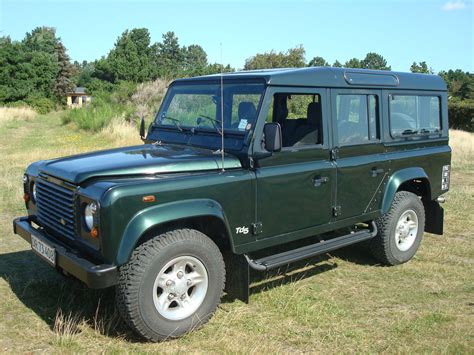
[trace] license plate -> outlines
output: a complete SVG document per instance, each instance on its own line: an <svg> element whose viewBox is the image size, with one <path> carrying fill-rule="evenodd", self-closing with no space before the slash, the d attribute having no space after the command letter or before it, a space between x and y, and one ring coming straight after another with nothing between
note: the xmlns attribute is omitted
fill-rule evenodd
<svg viewBox="0 0 474 355"><path fill-rule="evenodd" d="M32 235L31 238L31 246L34 251L38 254L44 258L51 264L54 266L56 263L56 253L54 248L48 245L36 237Z"/></svg>

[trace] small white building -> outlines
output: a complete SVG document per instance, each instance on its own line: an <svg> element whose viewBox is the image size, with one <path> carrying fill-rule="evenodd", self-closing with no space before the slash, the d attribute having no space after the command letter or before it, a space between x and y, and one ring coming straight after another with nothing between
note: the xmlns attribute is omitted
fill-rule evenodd
<svg viewBox="0 0 474 355"><path fill-rule="evenodd" d="M76 87L73 92L69 92L66 94L67 100L67 107L70 108L79 108L87 104L91 101L92 97L86 93L86 89L83 87Z"/></svg>

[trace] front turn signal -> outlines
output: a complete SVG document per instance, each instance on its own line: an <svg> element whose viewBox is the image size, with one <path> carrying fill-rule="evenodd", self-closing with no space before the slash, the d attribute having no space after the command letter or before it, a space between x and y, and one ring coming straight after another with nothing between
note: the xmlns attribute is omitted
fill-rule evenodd
<svg viewBox="0 0 474 355"><path fill-rule="evenodd" d="M30 196L29 194L25 192L23 196L24 201L27 202L30 200Z"/></svg>
<svg viewBox="0 0 474 355"><path fill-rule="evenodd" d="M91 230L90 234L91 236L92 237L97 239L99 236L99 232L97 227L93 227Z"/></svg>
<svg viewBox="0 0 474 355"><path fill-rule="evenodd" d="M155 202L156 200L155 196L153 195L149 195L147 196L143 196L142 200L144 201L142 202Z"/></svg>

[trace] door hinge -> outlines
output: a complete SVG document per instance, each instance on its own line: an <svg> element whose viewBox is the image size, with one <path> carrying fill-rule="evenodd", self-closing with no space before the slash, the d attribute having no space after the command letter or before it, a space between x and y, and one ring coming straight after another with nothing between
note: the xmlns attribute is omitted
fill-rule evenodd
<svg viewBox="0 0 474 355"><path fill-rule="evenodd" d="M336 217L340 216L341 214L341 206L335 206L332 208L333 212L333 216Z"/></svg>
<svg viewBox="0 0 474 355"><path fill-rule="evenodd" d="M263 231L263 226L262 222L252 223L252 233L255 235L261 234Z"/></svg>
<svg viewBox="0 0 474 355"><path fill-rule="evenodd" d="M330 150L330 160L334 161L338 159L338 152L339 152L338 148L334 148Z"/></svg>

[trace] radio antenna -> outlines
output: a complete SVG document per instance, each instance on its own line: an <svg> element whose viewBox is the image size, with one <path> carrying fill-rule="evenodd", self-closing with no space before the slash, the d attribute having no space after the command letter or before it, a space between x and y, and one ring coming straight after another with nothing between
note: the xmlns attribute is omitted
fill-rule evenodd
<svg viewBox="0 0 474 355"><path fill-rule="evenodd" d="M222 43L220 43L221 71L220 79L221 99L220 101L221 105L221 154L222 172L226 171L225 170L224 165L224 158L225 154L224 149L224 86L223 73L224 65L223 67L222 50Z"/></svg>

